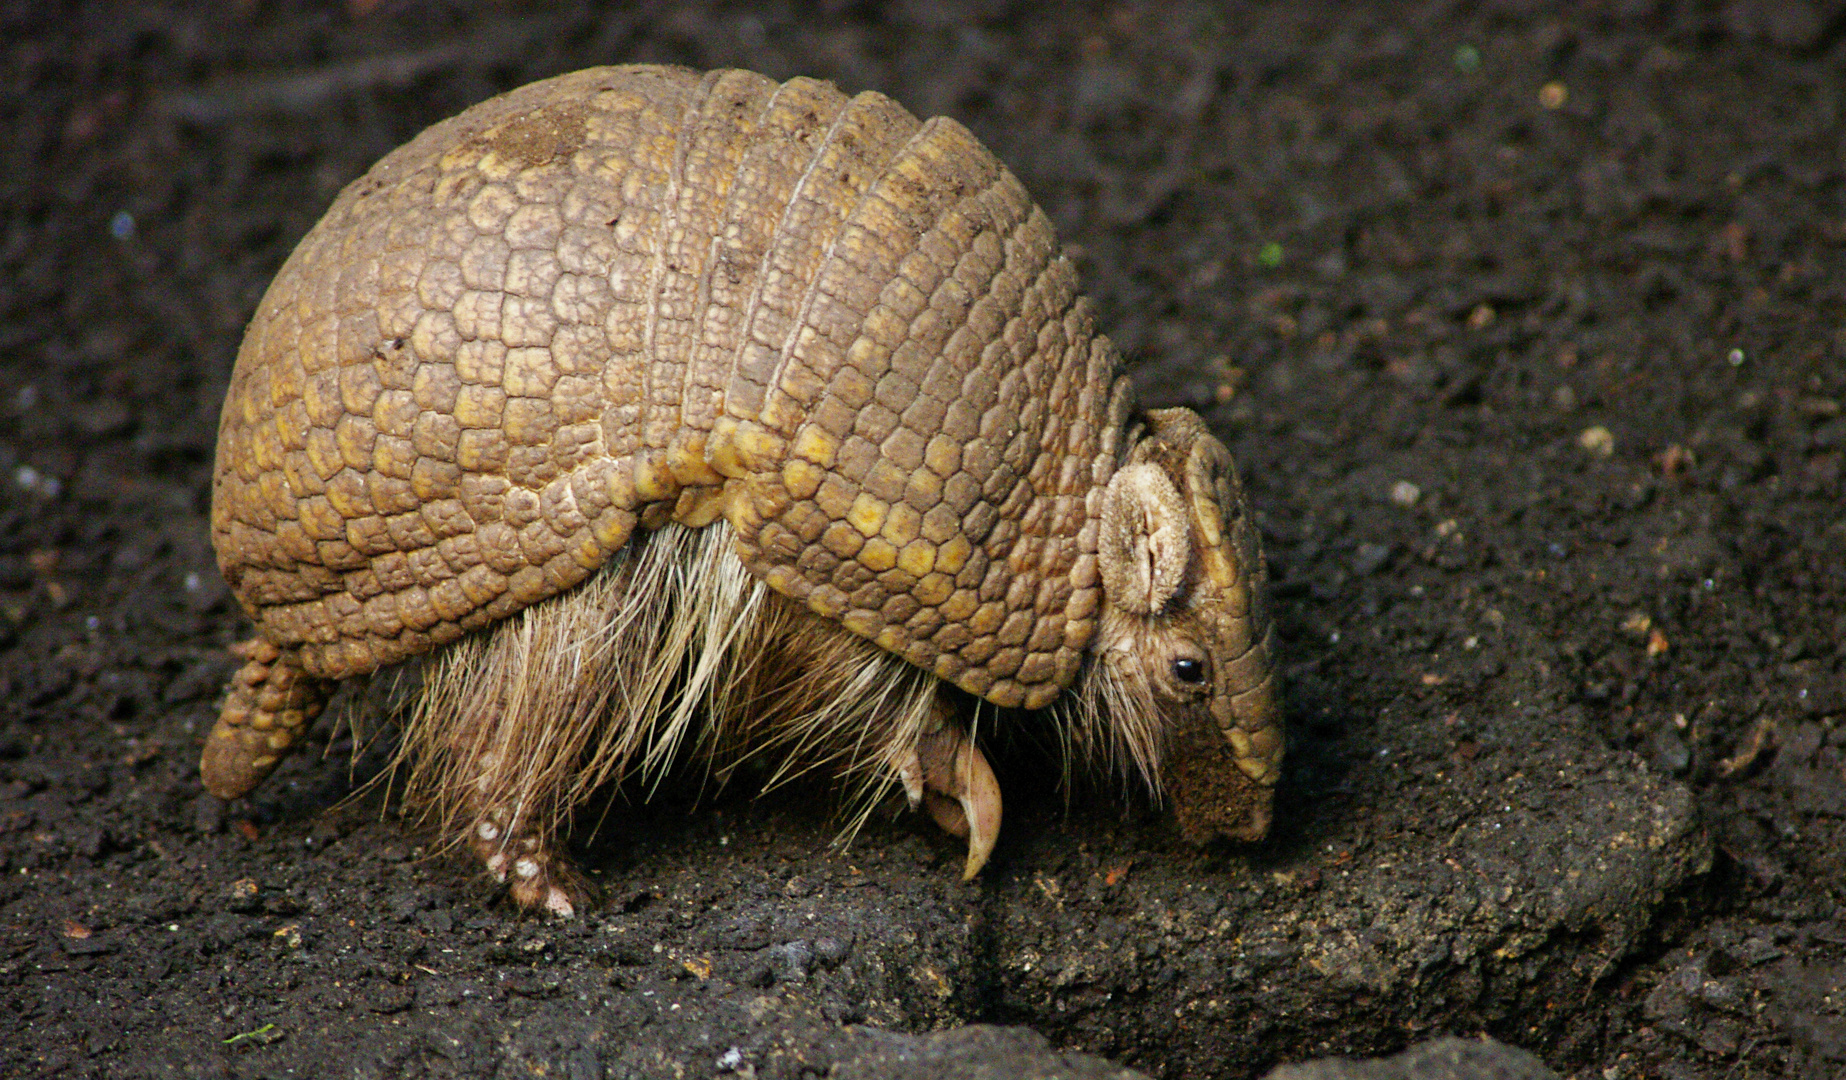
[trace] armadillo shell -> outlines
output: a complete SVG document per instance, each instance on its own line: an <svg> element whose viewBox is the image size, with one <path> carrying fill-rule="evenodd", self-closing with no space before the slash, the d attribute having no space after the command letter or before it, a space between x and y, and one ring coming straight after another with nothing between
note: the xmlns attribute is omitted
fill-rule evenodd
<svg viewBox="0 0 1846 1080"><path fill-rule="evenodd" d="M344 678L424 652L582 582L641 528L729 519L743 564L774 588L960 687L1001 705L1043 706L1073 679L1101 602L1095 564L1097 494L1114 470L1130 401L1115 349L1097 334L1045 217L1010 173L953 120L920 121L875 92L848 98L824 82L635 65L587 70L519 88L427 130L347 187L282 268L256 313L236 361L217 448L212 522L220 568L262 634L319 677Z"/></svg>

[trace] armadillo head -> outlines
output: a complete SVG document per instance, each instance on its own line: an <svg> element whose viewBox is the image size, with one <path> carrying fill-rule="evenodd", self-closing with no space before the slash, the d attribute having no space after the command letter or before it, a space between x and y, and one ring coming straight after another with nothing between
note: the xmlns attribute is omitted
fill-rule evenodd
<svg viewBox="0 0 1846 1080"><path fill-rule="evenodd" d="M1146 426L1104 492L1097 564L1106 594L1096 642L1109 737L1172 804L1185 838L1198 843L1219 835L1252 841L1266 835L1283 749L1282 719L1271 629L1263 594L1266 577L1258 537L1228 451L1189 409L1149 411Z"/></svg>

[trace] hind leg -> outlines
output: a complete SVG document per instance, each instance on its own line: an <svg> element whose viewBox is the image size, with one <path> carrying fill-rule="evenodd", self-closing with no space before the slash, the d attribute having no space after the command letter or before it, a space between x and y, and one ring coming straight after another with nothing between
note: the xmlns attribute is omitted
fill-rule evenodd
<svg viewBox="0 0 1846 1080"><path fill-rule="evenodd" d="M569 802L563 791L569 774L547 765L528 743L543 731L534 732L531 714L515 689L523 681L517 659L500 650L498 637L486 647L447 657L425 683L425 698L407 728L404 753L415 762L410 781L410 801L427 807L454 843L464 843L521 908L572 917L587 899L586 885L571 867L558 834L558 823L568 818Z"/></svg>
<svg viewBox="0 0 1846 1080"><path fill-rule="evenodd" d="M557 804L557 790L546 790L542 779L525 770L515 743L517 724L508 723L508 711L497 695L480 698L447 723L447 746L435 748L442 775L414 777L414 786L435 786L424 798L437 804L445 829L456 829L494 880L504 884L516 905L570 919L590 894L563 851L552 813Z"/></svg>
<svg viewBox="0 0 1846 1080"><path fill-rule="evenodd" d="M571 865L562 836L578 803L604 783L620 777L632 755L638 724L615 719L639 714L626 699L627 675L641 642L652 641L652 623L620 617L621 605L633 597L627 564L606 569L578 588L514 614L489 632L457 643L430 668L406 733L405 752L415 763L410 782L412 799L430 807L456 843L464 842L521 907L569 918L590 900L587 884Z"/></svg>
<svg viewBox="0 0 1846 1080"><path fill-rule="evenodd" d="M515 904L569 919L589 900L588 885L571 863L554 831L541 825L529 814L523 814L519 799L509 804L491 803L487 793L503 788L505 778L494 774L502 767L498 755L489 754L480 759L484 772L476 781L477 797L468 834L468 843L494 880L506 885Z"/></svg>

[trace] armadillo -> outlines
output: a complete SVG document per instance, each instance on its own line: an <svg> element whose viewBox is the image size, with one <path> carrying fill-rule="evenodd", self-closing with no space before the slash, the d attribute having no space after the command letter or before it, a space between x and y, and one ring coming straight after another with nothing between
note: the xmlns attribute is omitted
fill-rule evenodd
<svg viewBox="0 0 1846 1080"><path fill-rule="evenodd" d="M723 779L747 764L767 785L818 770L875 798L894 786L967 844L965 877L986 864L1000 827L1001 789L981 747L983 731L1035 720L1049 726L1076 770L1138 777L1171 804L1187 839L1263 837L1285 742L1259 538L1230 454L1190 410L1140 410L1117 348L1100 333L1048 220L1009 170L953 119L918 120L886 96L746 73L626 65L581 71L518 88L428 129L345 188L281 269L255 312L235 362L217 444L211 526L220 569L256 628L202 755L204 785L225 799L251 792L307 729L341 681L417 659L424 675L402 739L412 795L526 907L570 916L589 895L563 846L573 809L597 791L692 758Z"/></svg>

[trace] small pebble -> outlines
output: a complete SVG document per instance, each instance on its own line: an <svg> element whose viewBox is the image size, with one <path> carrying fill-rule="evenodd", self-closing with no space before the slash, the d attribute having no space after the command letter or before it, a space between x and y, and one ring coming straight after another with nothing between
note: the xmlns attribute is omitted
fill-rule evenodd
<svg viewBox="0 0 1846 1080"><path fill-rule="evenodd" d="M405 890L392 897L389 904L391 916L396 922L407 922L425 907L424 896L413 890Z"/></svg>
<svg viewBox="0 0 1846 1080"><path fill-rule="evenodd" d="M1359 545L1351 561L1352 571L1358 576L1369 576L1385 566L1391 557L1393 550L1390 545L1367 542Z"/></svg>
<svg viewBox="0 0 1846 1080"><path fill-rule="evenodd" d="M1584 429L1578 437L1578 444L1584 449L1600 457L1608 457L1613 454L1615 444L1613 434L1605 426L1597 425Z"/></svg>
<svg viewBox="0 0 1846 1080"><path fill-rule="evenodd" d="M778 981L798 984L806 981L814 959L814 950L808 941L799 939L776 947L772 950L779 969L775 973Z"/></svg>
<svg viewBox="0 0 1846 1080"><path fill-rule="evenodd" d="M851 954L854 943L853 936L849 934L844 937L824 936L815 940L813 947L815 959L823 965L829 967L834 967L845 961Z"/></svg>
<svg viewBox="0 0 1846 1080"><path fill-rule="evenodd" d="M259 905L260 887L254 879L245 878L234 881L230 886L227 906L231 911L244 912L253 910Z"/></svg>
<svg viewBox="0 0 1846 1080"><path fill-rule="evenodd" d="M1650 756L1654 767L1661 772L1670 775L1678 775L1688 768L1691 758L1690 750L1682 737L1670 726L1662 726L1655 730L1651 739Z"/></svg>
<svg viewBox="0 0 1846 1080"><path fill-rule="evenodd" d="M216 835L224 829L224 803L213 795L201 794L194 800L193 815L193 826L196 831L204 835Z"/></svg>
<svg viewBox="0 0 1846 1080"><path fill-rule="evenodd" d="M1654 457L1654 461L1663 473L1670 476L1682 472L1696 464L1696 455L1690 450L1678 444L1672 444Z"/></svg>
<svg viewBox="0 0 1846 1080"><path fill-rule="evenodd" d="M112 217L109 224L110 235L118 241L126 241L132 238L136 231L136 221L133 215L124 210L116 212Z"/></svg>
<svg viewBox="0 0 1846 1080"><path fill-rule="evenodd" d="M1538 93L1538 100L1541 106L1548 110L1556 110L1562 108L1568 100L1568 90L1562 82L1552 81L1541 87Z"/></svg>
<svg viewBox="0 0 1846 1080"><path fill-rule="evenodd" d="M1409 508L1414 506L1420 499L1422 494L1418 485L1406 480L1400 480L1391 487L1389 495L1391 502L1401 507Z"/></svg>

